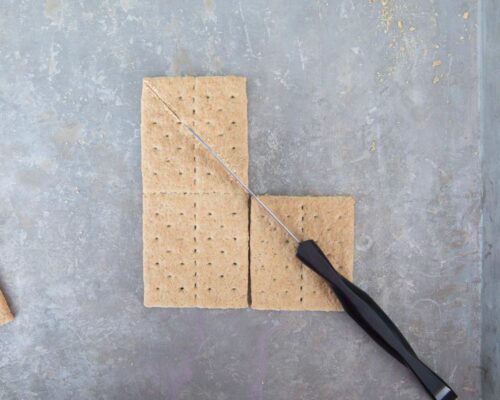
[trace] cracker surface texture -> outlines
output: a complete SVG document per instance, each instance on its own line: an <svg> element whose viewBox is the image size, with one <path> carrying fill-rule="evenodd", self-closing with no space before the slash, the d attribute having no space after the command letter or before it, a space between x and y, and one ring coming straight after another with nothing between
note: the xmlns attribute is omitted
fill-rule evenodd
<svg viewBox="0 0 500 400"><path fill-rule="evenodd" d="M246 78L228 76L224 77L175 77L145 78L143 84L141 115L142 170L143 180L143 241L144 263L144 304L149 307L239 308L248 306L248 197L178 120L193 128L247 184L248 157Z"/></svg>
<svg viewBox="0 0 500 400"><path fill-rule="evenodd" d="M14 317L1 290L0 291L0 325L6 324L14 319Z"/></svg>
<svg viewBox="0 0 500 400"><path fill-rule="evenodd" d="M308 310L339 311L343 308L326 282L296 258L296 244L265 212L252 198L251 206L250 261L251 307L257 309L286 310ZM307 197L261 196L261 198L299 238L315 240L338 271L348 279L352 280L354 245L354 199L350 197Z"/></svg>

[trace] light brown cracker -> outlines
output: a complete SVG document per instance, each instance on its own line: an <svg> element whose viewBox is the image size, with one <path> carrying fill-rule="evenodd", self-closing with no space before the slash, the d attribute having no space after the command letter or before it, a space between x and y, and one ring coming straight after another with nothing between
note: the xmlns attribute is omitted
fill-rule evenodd
<svg viewBox="0 0 500 400"><path fill-rule="evenodd" d="M252 308L261 309L294 310L342 310L342 307L325 281L295 258L296 244L262 209L253 199L251 206L250 260ZM354 199L350 197L306 197L262 196L262 200L277 214L292 231L296 232L302 240L311 239L316 241L338 271L352 281L354 242Z"/></svg>
<svg viewBox="0 0 500 400"><path fill-rule="evenodd" d="M0 325L6 324L14 319L13 315L1 290L0 291Z"/></svg>
<svg viewBox="0 0 500 400"><path fill-rule="evenodd" d="M145 194L143 198L144 241L144 267L145 305L151 307L197 307L220 308L238 308L247 306L248 265L248 200L245 194L163 194Z"/></svg>
<svg viewBox="0 0 500 400"><path fill-rule="evenodd" d="M231 169L235 172L247 183L248 165L246 78L230 77L179 77L145 78L143 83L141 128L143 187L144 193L158 192L217 193L240 193L241 190L216 161L191 135L168 110L168 105L182 121L191 127L218 153ZM159 101L158 96L165 102Z"/></svg>
<svg viewBox="0 0 500 400"><path fill-rule="evenodd" d="M221 155L231 168L247 182L248 153L245 79L236 77L185 77L181 78L146 78L143 85L141 130L142 146L143 200L144 298L145 306L237 308L247 306L248 276L248 198L223 170L180 123L177 117L191 127Z"/></svg>

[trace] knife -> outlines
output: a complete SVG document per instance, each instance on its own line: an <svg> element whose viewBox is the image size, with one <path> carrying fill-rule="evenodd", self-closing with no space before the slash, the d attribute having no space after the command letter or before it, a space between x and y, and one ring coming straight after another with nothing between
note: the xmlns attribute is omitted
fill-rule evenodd
<svg viewBox="0 0 500 400"><path fill-rule="evenodd" d="M411 370L432 399L439 400L453 400L458 397L448 384L419 359L417 355L395 324L368 294L338 273L315 241L307 240L301 241L261 199L256 195L199 134L183 121L179 117L172 108L157 92L154 88L149 85L147 86L165 107L177 120L207 151L239 185L242 189L262 207L266 212L297 244L296 257L307 266L328 282L347 313L355 322L385 350L398 361Z"/></svg>

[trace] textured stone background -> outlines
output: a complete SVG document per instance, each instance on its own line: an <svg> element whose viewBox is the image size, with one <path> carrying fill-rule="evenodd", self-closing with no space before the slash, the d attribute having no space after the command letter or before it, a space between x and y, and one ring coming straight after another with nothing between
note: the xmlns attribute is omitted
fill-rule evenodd
<svg viewBox="0 0 500 400"><path fill-rule="evenodd" d="M493 0L483 0L481 14L482 47L481 66L482 77L481 82L481 125L483 150L482 154L483 186L483 226L482 321L482 359L481 365L483 373L482 387L484 400L492 400L500 398L500 246L499 242L500 234L500 159L499 155L500 143L500 75L498 71L500 63L500 48L498 39L500 35L500 2Z"/></svg>
<svg viewBox="0 0 500 400"><path fill-rule="evenodd" d="M191 74L235 74L248 76L252 187L262 194L353 194L357 199L355 282L374 296L399 325L422 358L448 380L464 400L480 398L481 292L481 179L478 64L479 14L476 1L284 1L66 1L58 0L36 1L2 0L0 19L0 282L18 318L0 330L0 399L416 399L426 396L409 372L383 352L343 313L151 309L142 307L141 198L139 115L141 81L144 76Z"/></svg>

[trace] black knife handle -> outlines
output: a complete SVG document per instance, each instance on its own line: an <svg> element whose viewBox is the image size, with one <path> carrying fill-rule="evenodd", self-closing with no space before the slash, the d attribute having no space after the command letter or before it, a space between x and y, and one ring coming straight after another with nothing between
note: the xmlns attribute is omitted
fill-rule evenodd
<svg viewBox="0 0 500 400"><path fill-rule="evenodd" d="M316 243L312 240L300 242L297 252L297 256L302 262L321 276L329 283L347 313L382 347L390 354L412 371L432 398L436 400L452 400L457 398L456 394L441 378L422 362L419 359L410 345L396 326L387 315L375 302L371 297L337 272Z"/></svg>

